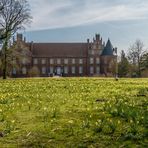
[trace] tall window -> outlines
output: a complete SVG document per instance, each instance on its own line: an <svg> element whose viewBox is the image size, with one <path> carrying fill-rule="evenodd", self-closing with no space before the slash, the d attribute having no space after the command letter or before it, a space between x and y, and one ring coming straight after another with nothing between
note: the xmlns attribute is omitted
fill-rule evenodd
<svg viewBox="0 0 148 148"><path fill-rule="evenodd" d="M26 62L26 58L23 58L22 60L22 64L26 64L27 60Z"/></svg>
<svg viewBox="0 0 148 148"><path fill-rule="evenodd" d="M94 58L90 58L90 64L94 64Z"/></svg>
<svg viewBox="0 0 148 148"><path fill-rule="evenodd" d="M22 74L25 74L23 75L27 74L27 70L26 67L23 67L22 70Z"/></svg>
<svg viewBox="0 0 148 148"><path fill-rule="evenodd" d="M49 68L51 75L54 71L53 67L50 67L51 68Z"/></svg>
<svg viewBox="0 0 148 148"><path fill-rule="evenodd" d="M61 64L61 59L57 59L57 64Z"/></svg>
<svg viewBox="0 0 148 148"><path fill-rule="evenodd" d="M75 74L75 66L72 66L72 74Z"/></svg>
<svg viewBox="0 0 148 148"><path fill-rule="evenodd" d="M99 51L99 55L101 55L102 54L102 50L100 49Z"/></svg>
<svg viewBox="0 0 148 148"><path fill-rule="evenodd" d="M92 65L90 68L90 74L94 74L94 67Z"/></svg>
<svg viewBox="0 0 148 148"><path fill-rule="evenodd" d="M46 59L45 58L41 60L42 65L43 64L46 64Z"/></svg>
<svg viewBox="0 0 148 148"><path fill-rule="evenodd" d="M33 64L38 64L38 59L36 58L33 59Z"/></svg>
<svg viewBox="0 0 148 148"><path fill-rule="evenodd" d="M97 66L96 69L96 73L99 74L100 74L100 66Z"/></svg>
<svg viewBox="0 0 148 148"><path fill-rule="evenodd" d="M75 59L73 57L72 62L72 64L75 64Z"/></svg>
<svg viewBox="0 0 148 148"><path fill-rule="evenodd" d="M81 65L79 68L79 74L82 74L83 72L83 67Z"/></svg>
<svg viewBox="0 0 148 148"><path fill-rule="evenodd" d="M46 67L42 67L42 74L46 74Z"/></svg>
<svg viewBox="0 0 148 148"><path fill-rule="evenodd" d="M64 68L64 73L67 74L68 74L68 67L66 65Z"/></svg>
<svg viewBox="0 0 148 148"><path fill-rule="evenodd" d="M79 59L79 64L83 64L83 59Z"/></svg>
<svg viewBox="0 0 148 148"><path fill-rule="evenodd" d="M68 59L64 59L64 64L68 64Z"/></svg>
<svg viewBox="0 0 148 148"><path fill-rule="evenodd" d="M54 59L50 59L50 64L54 64Z"/></svg>
<svg viewBox="0 0 148 148"><path fill-rule="evenodd" d="M96 64L100 64L100 58L98 58L100 57L96 58Z"/></svg>
<svg viewBox="0 0 148 148"><path fill-rule="evenodd" d="M16 75L16 68L13 68L12 70L12 74Z"/></svg>
<svg viewBox="0 0 148 148"><path fill-rule="evenodd" d="M95 51L94 53L94 50L91 50L91 54L94 55Z"/></svg>

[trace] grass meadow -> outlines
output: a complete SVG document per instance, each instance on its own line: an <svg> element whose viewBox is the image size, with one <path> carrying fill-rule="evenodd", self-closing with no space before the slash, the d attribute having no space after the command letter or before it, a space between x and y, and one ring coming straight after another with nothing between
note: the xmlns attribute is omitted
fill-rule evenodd
<svg viewBox="0 0 148 148"><path fill-rule="evenodd" d="M0 80L0 148L23 147L29 147L56 148L54 147L63 148L95 148L118 147L122 148L127 147L148 147L148 79L119 79L119 81L115 81L114 79L88 78L31 78L29 79L16 79Z"/></svg>

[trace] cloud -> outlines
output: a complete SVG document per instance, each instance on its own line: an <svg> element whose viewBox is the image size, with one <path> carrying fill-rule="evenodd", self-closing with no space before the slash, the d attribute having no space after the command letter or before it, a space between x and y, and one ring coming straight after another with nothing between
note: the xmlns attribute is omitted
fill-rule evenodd
<svg viewBox="0 0 148 148"><path fill-rule="evenodd" d="M28 30L38 30L47 29L60 28L77 26L81 25L92 24L100 22L118 21L131 20L137 20L148 19L148 1L146 0L123 0L111 0L79 0L74 0L76 1L70 0L29 0L31 7L33 19L31 26Z"/></svg>

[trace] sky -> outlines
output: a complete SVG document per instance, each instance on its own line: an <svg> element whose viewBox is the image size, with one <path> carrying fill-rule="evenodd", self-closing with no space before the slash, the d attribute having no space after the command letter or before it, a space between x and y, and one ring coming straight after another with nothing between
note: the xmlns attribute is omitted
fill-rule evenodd
<svg viewBox="0 0 148 148"><path fill-rule="evenodd" d="M105 42L106 42L109 37L114 47L117 47L119 52L122 50L128 51L129 46L134 43L136 39L142 40L146 49L148 46L148 0L28 0L30 5L31 10L31 14L33 18L32 23L27 26L25 31L23 31L24 35L27 37L27 41L42 42L86 42L87 38L90 38L91 41L97 32L100 34Z"/></svg>

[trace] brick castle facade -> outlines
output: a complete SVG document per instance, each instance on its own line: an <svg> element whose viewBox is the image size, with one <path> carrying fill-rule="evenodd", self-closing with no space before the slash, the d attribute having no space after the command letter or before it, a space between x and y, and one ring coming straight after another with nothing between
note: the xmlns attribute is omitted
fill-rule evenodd
<svg viewBox="0 0 148 148"><path fill-rule="evenodd" d="M22 58L20 63L19 64L19 69L13 68L12 69L11 77L28 77L32 68L32 71L34 67L34 69L38 74L38 76L44 77L57 75L62 76L74 77L77 76L102 76L113 75L117 56L116 55L116 51L117 49L113 47L109 39L108 40L106 44L102 41L102 39L98 33L95 37L91 42L88 38L86 42L87 43L39 43L29 42L29 43L24 39L23 38L22 34L17 34L17 38L15 42L18 44L22 43L23 47L24 47L28 49L28 53L23 52L26 54L27 58Z"/></svg>

